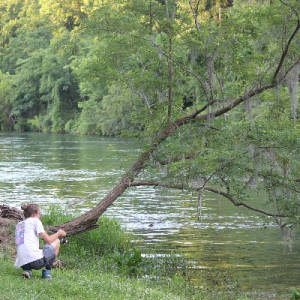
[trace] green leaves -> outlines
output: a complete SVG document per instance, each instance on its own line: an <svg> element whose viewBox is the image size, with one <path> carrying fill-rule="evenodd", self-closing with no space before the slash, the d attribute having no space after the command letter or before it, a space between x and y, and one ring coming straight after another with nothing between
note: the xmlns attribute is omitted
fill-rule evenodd
<svg viewBox="0 0 300 300"><path fill-rule="evenodd" d="M11 109L11 101L9 97L12 87L12 80L10 75L8 74L3 74L0 70L0 130L10 130L12 125L7 117L8 116Z"/></svg>
<svg viewBox="0 0 300 300"><path fill-rule="evenodd" d="M232 8L232 1L211 2L191 7L187 1L139 1L135 0L99 1L89 2L80 0L56 1L39 0L28 2L3 0L0 5L0 84L1 128L9 127L9 117L14 117L14 129L78 133L82 134L144 136L145 148L164 130L170 129L179 120L186 118L159 146L153 155L151 167L165 179L188 183L192 181L215 185L239 197L245 197L249 191L263 187L270 191L278 186L293 195L288 199L296 199L293 178L299 178L298 164L299 128L295 107L291 118L288 90L284 78L297 59L299 51L298 36L289 45L288 52L284 52L297 23L297 1L265 3L237 1ZM255 98L246 96L262 87L267 87L264 93L258 92ZM200 109L199 120L189 117ZM237 106L233 105L235 100L248 98ZM274 81L279 83L275 90L270 90ZM226 114L216 114L226 107ZM274 203L274 194L268 196ZM218 5L222 5L220 17Z"/></svg>

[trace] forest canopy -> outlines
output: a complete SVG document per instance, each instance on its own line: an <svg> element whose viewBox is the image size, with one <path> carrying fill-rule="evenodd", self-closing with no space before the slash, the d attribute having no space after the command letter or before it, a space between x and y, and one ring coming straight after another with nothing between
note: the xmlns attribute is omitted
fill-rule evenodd
<svg viewBox="0 0 300 300"><path fill-rule="evenodd" d="M0 130L34 131L112 136L136 136L144 140L144 152L121 181L122 188L103 206L105 210L128 187L136 185L159 185L197 190L200 200L202 191L208 191L222 195L233 203L274 217L283 229L287 223L281 220L288 217L290 222L298 222L300 181L299 144L300 133L298 100L299 96L298 86L300 65L299 54L299 4L297 0L251 1L177 0L94 0L1 0L0 7ZM260 208L251 207L252 192L267 194ZM146 169L152 174L151 181L139 182L139 174Z"/></svg>

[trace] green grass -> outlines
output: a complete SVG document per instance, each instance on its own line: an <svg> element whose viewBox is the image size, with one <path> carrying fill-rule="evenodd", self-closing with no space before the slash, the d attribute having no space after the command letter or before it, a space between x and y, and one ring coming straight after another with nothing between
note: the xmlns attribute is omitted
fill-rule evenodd
<svg viewBox="0 0 300 300"><path fill-rule="evenodd" d="M102 273L101 270L95 271L88 268L84 269L63 270L52 270L53 280L47 280L41 279L41 271L33 271L33 277L30 279L23 279L21 276L21 270L13 267L12 261L1 259L1 270L0 281L1 299L166 299L200 299L199 294L192 298L179 294L177 289L176 293L172 293L167 286L150 287L147 281L106 273Z"/></svg>

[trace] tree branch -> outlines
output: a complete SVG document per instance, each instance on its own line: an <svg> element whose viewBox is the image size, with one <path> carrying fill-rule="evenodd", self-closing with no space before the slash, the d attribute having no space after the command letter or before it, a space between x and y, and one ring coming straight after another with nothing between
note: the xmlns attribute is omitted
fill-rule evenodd
<svg viewBox="0 0 300 300"><path fill-rule="evenodd" d="M251 91L246 94L242 96L241 96L234 101L229 104L221 109L218 110L210 114L211 115L215 117L221 116L222 115L231 110L237 106L241 103L251 98L256 95L260 94L265 91L267 90L275 87L275 84L271 84L260 88L254 89L256 90ZM209 114L208 114L204 114L206 115L196 116L196 119L201 120L205 119L207 118Z"/></svg>
<svg viewBox="0 0 300 300"><path fill-rule="evenodd" d="M194 1L190 0L189 3L193 16L195 24L197 31L201 31L200 30L198 19L198 9L200 0L197 0L196 3L196 8L193 7L193 2Z"/></svg>
<svg viewBox="0 0 300 300"><path fill-rule="evenodd" d="M160 48L160 46L151 39L136 35L126 31L127 32L122 32L106 28L101 28L102 31L110 32L115 33L121 35L127 35L137 39L146 41L153 45L154 48L156 49L164 56L169 60L170 60L180 68L187 73L194 77L200 84L200 85L207 96L209 94L204 84L199 76L192 71L183 66L173 57L171 57Z"/></svg>
<svg viewBox="0 0 300 300"><path fill-rule="evenodd" d="M291 217L291 215L283 215L275 213L271 213L262 209L258 208L257 208L246 203L241 201L239 201L233 197L233 196L228 193L226 193L217 189L210 187L206 187L205 190L212 192L216 194L221 195L225 197L236 206L243 206L249 209L263 214L268 216L275 217Z"/></svg>
<svg viewBox="0 0 300 300"><path fill-rule="evenodd" d="M290 46L295 36L300 28L300 22L298 18L297 23L297 25L295 29L290 37L282 54L278 65L275 71L272 79L272 83L274 84L276 83L276 79L280 70L281 70L283 63L288 52Z"/></svg>
<svg viewBox="0 0 300 300"><path fill-rule="evenodd" d="M258 208L241 201L239 201L233 197L233 196L228 193L222 191L211 187L206 187L196 188L181 184L163 183L156 182L152 181L142 181L138 182L132 182L129 187L148 186L153 186L171 188L185 190L183 189L190 190L198 191L200 190L204 191L208 191L222 196L226 198L233 204L236 206L243 206L253 211L255 211L271 217L283 217L281 218L291 217L291 215L284 215L276 213L269 212L265 210Z"/></svg>
<svg viewBox="0 0 300 300"><path fill-rule="evenodd" d="M294 64L290 66L290 67L285 73L278 81L278 83L280 83L286 78L288 74L300 61L300 56L294 63Z"/></svg>

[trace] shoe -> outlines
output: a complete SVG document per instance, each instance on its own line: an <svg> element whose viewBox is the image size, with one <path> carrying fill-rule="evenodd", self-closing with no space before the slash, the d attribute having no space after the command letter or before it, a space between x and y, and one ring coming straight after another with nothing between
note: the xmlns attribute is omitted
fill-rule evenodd
<svg viewBox="0 0 300 300"><path fill-rule="evenodd" d="M42 278L45 279L52 279L51 274L51 270L44 269L43 271L42 269Z"/></svg>
<svg viewBox="0 0 300 300"><path fill-rule="evenodd" d="M32 277L32 271L30 270L23 270L22 275L23 277L28 279Z"/></svg>

